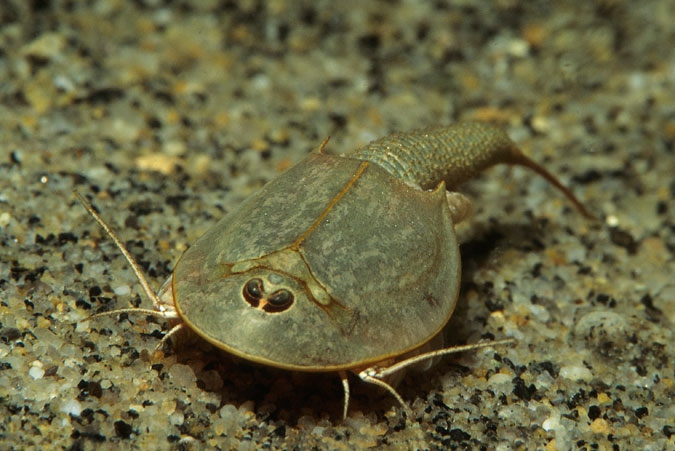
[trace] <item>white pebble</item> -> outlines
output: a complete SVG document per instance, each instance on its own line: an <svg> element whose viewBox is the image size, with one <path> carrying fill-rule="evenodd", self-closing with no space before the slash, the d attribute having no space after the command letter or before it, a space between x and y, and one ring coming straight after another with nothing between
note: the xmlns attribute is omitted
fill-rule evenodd
<svg viewBox="0 0 675 451"><path fill-rule="evenodd" d="M11 219L11 215L9 213L5 212L4 212L0 214L0 227L6 227L9 223Z"/></svg>
<svg viewBox="0 0 675 451"><path fill-rule="evenodd" d="M552 416L548 418L542 423L542 427L545 431L549 431L558 429L561 427L560 420L560 416L555 415L557 416Z"/></svg>
<svg viewBox="0 0 675 451"><path fill-rule="evenodd" d="M579 380L587 382L591 380L593 376L591 371L587 368L582 366L564 366L560 368L560 374L563 378L575 381L579 381Z"/></svg>
<svg viewBox="0 0 675 451"><path fill-rule="evenodd" d="M226 435L231 436L236 433L236 432L240 426L240 419L237 408L233 405L227 404L220 409L219 414L222 420L219 425L222 427L222 432Z"/></svg>
<svg viewBox="0 0 675 451"><path fill-rule="evenodd" d="M513 378L513 376L507 374L501 373L497 373L490 377L487 383L489 387L493 387L498 385L507 384L511 384L511 382Z"/></svg>
<svg viewBox="0 0 675 451"><path fill-rule="evenodd" d="M113 289L115 295L120 296L126 296L130 294L131 290L129 286L127 285L122 285Z"/></svg>
<svg viewBox="0 0 675 451"><path fill-rule="evenodd" d="M228 418L235 417L237 414L237 409L234 405L230 404L226 404L220 409L219 414L221 418Z"/></svg>
<svg viewBox="0 0 675 451"><path fill-rule="evenodd" d="M528 42L523 39L513 38L508 44L508 50L511 55L515 57L525 57L529 54L530 50L530 46Z"/></svg>
<svg viewBox="0 0 675 451"><path fill-rule="evenodd" d="M29 371L29 375L34 379L39 379L43 377L45 372L42 368L37 367L33 366L34 367L31 367Z"/></svg>
<svg viewBox="0 0 675 451"><path fill-rule="evenodd" d="M36 360L31 363L31 367L28 372L30 376L34 379L40 379L44 376L45 372L45 371L41 362Z"/></svg>
<svg viewBox="0 0 675 451"><path fill-rule="evenodd" d="M79 416L82 411L82 407L80 403L75 399L71 399L64 402L61 406L60 411L73 416Z"/></svg>

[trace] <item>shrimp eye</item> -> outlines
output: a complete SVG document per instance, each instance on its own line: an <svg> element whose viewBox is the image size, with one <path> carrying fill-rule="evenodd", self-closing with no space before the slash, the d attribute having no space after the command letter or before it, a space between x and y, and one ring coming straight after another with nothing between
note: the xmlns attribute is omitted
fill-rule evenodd
<svg viewBox="0 0 675 451"><path fill-rule="evenodd" d="M256 278L248 281L245 285L243 289L243 295L247 302L254 307L258 306L263 296L262 280Z"/></svg>
<svg viewBox="0 0 675 451"><path fill-rule="evenodd" d="M267 300L268 301L267 305L263 309L267 312L272 313L279 312L283 311L289 308L293 302L294 298L290 291L285 289L281 289L272 294Z"/></svg>

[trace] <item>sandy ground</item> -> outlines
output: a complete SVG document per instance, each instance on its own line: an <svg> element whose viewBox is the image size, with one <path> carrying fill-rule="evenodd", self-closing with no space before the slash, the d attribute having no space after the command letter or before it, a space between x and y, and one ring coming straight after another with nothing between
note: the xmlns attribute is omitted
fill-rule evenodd
<svg viewBox="0 0 675 451"><path fill-rule="evenodd" d="M673 323L675 319L675 178L675 5L672 1L522 2L305 2L104 0L84 2L6 0L0 9L0 449L384 449L675 450ZM187 336L154 351L169 323L134 313L86 320L93 312L149 304L123 257L73 197L73 188L88 196L121 237L155 287L160 286L188 246L241 201L331 136L330 150L344 153L390 132L476 119L501 125L528 154L556 173L600 219L587 221L559 193L526 169L493 168L461 189L473 202L473 215L458 228L464 267L458 308L445 331L449 344L513 337L518 343L447 357L430 371L405 377L398 390L414 412L408 417L393 398L353 378L349 418L341 420L342 390L336 374L296 373L252 365Z"/></svg>

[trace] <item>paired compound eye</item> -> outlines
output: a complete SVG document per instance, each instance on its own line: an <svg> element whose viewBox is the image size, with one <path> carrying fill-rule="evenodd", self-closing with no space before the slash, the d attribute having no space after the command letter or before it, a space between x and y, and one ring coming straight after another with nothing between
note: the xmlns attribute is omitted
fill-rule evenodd
<svg viewBox="0 0 675 451"><path fill-rule="evenodd" d="M280 311L284 310L290 306L293 301L293 296L289 291L285 289L281 289L271 295L267 300L270 306L276 311Z"/></svg>
<svg viewBox="0 0 675 451"><path fill-rule="evenodd" d="M252 307L261 309L268 313L276 313L281 312L289 308L292 304L294 300L293 294L288 289L280 289L268 296L265 295L262 279L255 278L248 281L244 286L242 292L245 299Z"/></svg>
<svg viewBox="0 0 675 451"><path fill-rule="evenodd" d="M243 290L243 294L246 300L254 307L258 307L259 303L263 296L262 289L262 281L259 279L250 279L246 284Z"/></svg>

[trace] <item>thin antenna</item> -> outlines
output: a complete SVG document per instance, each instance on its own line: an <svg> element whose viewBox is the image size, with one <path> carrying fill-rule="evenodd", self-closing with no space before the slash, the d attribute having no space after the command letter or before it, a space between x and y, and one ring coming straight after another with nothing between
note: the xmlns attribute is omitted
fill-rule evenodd
<svg viewBox="0 0 675 451"><path fill-rule="evenodd" d="M131 267L137 279L141 285L146 295L152 302L155 308L160 312L165 313L166 310L156 293L151 288L149 283L138 264L111 228L95 210L86 198L75 189L74 194L86 210L103 229L123 255Z"/></svg>
<svg viewBox="0 0 675 451"><path fill-rule="evenodd" d="M509 338L507 339L499 340L487 342L455 346L432 351L421 354L405 359L390 366L382 368L371 367L360 372L359 377L370 382L371 378L382 379L403 369L404 368L422 361L445 355L483 348L515 343L515 339Z"/></svg>

